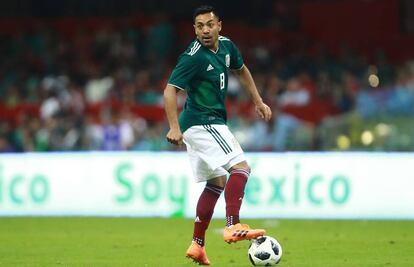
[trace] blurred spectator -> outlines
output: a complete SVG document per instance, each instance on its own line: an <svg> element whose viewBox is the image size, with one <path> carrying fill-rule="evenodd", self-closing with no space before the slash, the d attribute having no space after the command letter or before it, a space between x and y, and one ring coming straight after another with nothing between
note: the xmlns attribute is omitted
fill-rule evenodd
<svg viewBox="0 0 414 267"><path fill-rule="evenodd" d="M165 59L168 58L172 49L172 45L174 42L174 38L173 40L174 33L172 25L169 23L167 14L159 13L154 16L153 24L148 28L146 44L146 48L145 50L148 61L156 66L163 64Z"/></svg>
<svg viewBox="0 0 414 267"><path fill-rule="evenodd" d="M48 97L41 103L40 110L40 117L44 120L49 120L59 112L60 112L60 104L56 96L55 92L52 91L48 93Z"/></svg>
<svg viewBox="0 0 414 267"><path fill-rule="evenodd" d="M6 136L5 136L1 134L0 135L0 153L14 152L14 151L12 147L8 141Z"/></svg>
<svg viewBox="0 0 414 267"><path fill-rule="evenodd" d="M107 97L109 92L114 84L113 78L109 77L106 77L102 78L92 79L88 81L85 87L86 101L91 104L103 102Z"/></svg>
<svg viewBox="0 0 414 267"><path fill-rule="evenodd" d="M298 78L292 78L287 81L286 87L286 91L282 92L279 98L278 105L281 107L292 105L293 106L304 106L308 104L309 104L311 96L309 91L303 86Z"/></svg>

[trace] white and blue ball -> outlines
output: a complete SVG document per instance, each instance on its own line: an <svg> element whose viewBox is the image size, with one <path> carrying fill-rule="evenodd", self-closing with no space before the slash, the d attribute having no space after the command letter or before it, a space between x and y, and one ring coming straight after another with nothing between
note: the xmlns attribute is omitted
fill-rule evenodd
<svg viewBox="0 0 414 267"><path fill-rule="evenodd" d="M279 242L274 238L270 236L263 236L256 239L252 239L248 251L248 255L251 262L254 266L273 266L279 263L281 259L282 255L282 248Z"/></svg>

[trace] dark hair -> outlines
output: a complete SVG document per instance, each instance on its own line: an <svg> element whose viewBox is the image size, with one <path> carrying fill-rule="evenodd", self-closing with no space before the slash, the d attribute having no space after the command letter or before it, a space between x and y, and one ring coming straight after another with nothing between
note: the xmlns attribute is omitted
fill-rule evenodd
<svg viewBox="0 0 414 267"><path fill-rule="evenodd" d="M204 5L195 9L193 15L193 21L194 23L195 19L198 15L208 13L213 12L214 15L220 20L219 16L215 10L212 6Z"/></svg>

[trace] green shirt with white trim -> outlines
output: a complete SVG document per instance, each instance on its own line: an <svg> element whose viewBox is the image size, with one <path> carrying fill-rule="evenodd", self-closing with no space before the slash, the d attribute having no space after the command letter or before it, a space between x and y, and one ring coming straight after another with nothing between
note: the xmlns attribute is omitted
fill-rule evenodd
<svg viewBox="0 0 414 267"><path fill-rule="evenodd" d="M196 39L191 43L184 53L180 55L178 62L173 71L169 79L168 84L187 92L187 99L182 112L180 113L179 120L180 127L182 132L195 125L218 124L226 124L227 118L227 114L225 106L225 99L227 92L229 70L237 70L242 68L244 63L241 55L238 49L231 40L223 36L219 36L219 43L217 51L215 52L205 47Z"/></svg>

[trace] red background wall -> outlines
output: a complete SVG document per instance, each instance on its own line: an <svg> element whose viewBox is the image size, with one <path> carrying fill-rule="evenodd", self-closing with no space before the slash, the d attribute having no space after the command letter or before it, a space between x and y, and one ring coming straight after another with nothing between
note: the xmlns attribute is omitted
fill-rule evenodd
<svg viewBox="0 0 414 267"><path fill-rule="evenodd" d="M331 50L336 51L342 43L346 43L352 47L362 51L370 57L377 47L384 49L390 57L396 61L401 61L407 58L414 56L414 37L403 33L401 29L401 21L400 10L403 8L398 0L343 0L341 1L322 1L304 4L301 9L300 20L301 18L301 30L310 37L320 41L328 46Z"/></svg>

